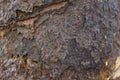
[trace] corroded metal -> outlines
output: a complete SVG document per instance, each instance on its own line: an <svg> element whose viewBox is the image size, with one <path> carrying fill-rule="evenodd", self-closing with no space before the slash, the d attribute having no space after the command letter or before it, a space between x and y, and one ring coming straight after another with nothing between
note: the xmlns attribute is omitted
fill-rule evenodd
<svg viewBox="0 0 120 80"><path fill-rule="evenodd" d="M79 80L106 80L112 77L109 77L111 73L114 66L116 57L118 54L116 45L113 44L115 40L116 35L119 31L118 30L119 23L118 25L119 16L118 1L116 0L9 0L1 0L0 5L1 3L1 15L0 20L1 18L0 29L0 55L1 59L0 74L0 78L4 80L5 79L9 79L9 75L12 79L21 80L35 80L39 79L46 80L52 79L55 80L59 79L64 80L68 80L69 77L72 80L76 79ZM10 73L10 74L3 76L6 72ZM114 46L115 46L116 52L113 50Z"/></svg>
<svg viewBox="0 0 120 80"><path fill-rule="evenodd" d="M17 21L17 16L18 18L17 11L22 11L20 12L32 14L34 13L34 7L43 8L47 6L52 4L57 3L64 1L66 0L1 0L0 3L0 26L7 24L13 23L13 22Z"/></svg>

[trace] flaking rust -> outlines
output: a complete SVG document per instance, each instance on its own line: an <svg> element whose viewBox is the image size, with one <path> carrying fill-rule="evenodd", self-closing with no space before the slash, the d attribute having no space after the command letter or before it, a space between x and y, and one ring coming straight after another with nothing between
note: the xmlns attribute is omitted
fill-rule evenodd
<svg viewBox="0 0 120 80"><path fill-rule="evenodd" d="M60 79L61 80L105 80L114 77L114 71L112 77L111 76L114 64L119 64L119 58L116 62L116 55L118 58L118 49L120 49L115 46L119 46L119 39L114 45L115 38L118 31L118 13L119 15L118 6L118 0L0 0L1 12L1 21L0 25L10 25L1 27L0 28L0 80L56 80ZM7 8L8 4L13 6L12 7L8 12ZM7 73L5 72L9 73L7 75L3 75ZM9 64L9 66L5 66Z"/></svg>
<svg viewBox="0 0 120 80"><path fill-rule="evenodd" d="M56 4L60 3L68 1L69 0L0 0L0 26L5 26L5 25L13 23L17 21L26 19L26 14L28 17L28 14L30 19L30 16L33 17L37 15L40 13L42 13L50 9L46 7L48 6L49 8L52 4L53 5L55 4L56 6L54 7L50 7L53 8L53 10L56 9L60 8L59 4L58 6L58 8ZM37 10L41 12L37 12L39 13L35 12ZM33 13L37 13L38 14L35 14ZM31 15L35 15L33 16Z"/></svg>

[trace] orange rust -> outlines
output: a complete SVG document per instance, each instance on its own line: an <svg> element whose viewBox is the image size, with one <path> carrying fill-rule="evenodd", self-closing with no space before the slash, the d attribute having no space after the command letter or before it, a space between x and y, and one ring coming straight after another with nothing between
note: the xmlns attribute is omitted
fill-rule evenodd
<svg viewBox="0 0 120 80"><path fill-rule="evenodd" d="M5 34L3 31L2 32L1 30L0 35L3 39Z"/></svg>
<svg viewBox="0 0 120 80"><path fill-rule="evenodd" d="M108 76L110 75L110 71L106 69L101 69L100 74L101 80L107 80Z"/></svg>

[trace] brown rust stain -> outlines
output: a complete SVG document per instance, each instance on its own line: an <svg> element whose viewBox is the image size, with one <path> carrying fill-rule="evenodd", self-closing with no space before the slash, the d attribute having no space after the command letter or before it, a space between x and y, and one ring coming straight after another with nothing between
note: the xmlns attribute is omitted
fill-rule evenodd
<svg viewBox="0 0 120 80"><path fill-rule="evenodd" d="M116 60L115 68L111 76L113 78L111 79L116 79L120 77L120 56L118 56Z"/></svg>
<svg viewBox="0 0 120 80"><path fill-rule="evenodd" d="M62 2L58 4L54 4L48 7L47 7L40 11L40 13L45 13L43 12L51 11L59 9L63 7L68 3L66 2Z"/></svg>
<svg viewBox="0 0 120 80"><path fill-rule="evenodd" d="M29 25L33 25L35 20L37 19L35 18L30 18L32 19L22 20L24 21L19 21L18 24L19 24L22 25L20 24L28 26Z"/></svg>
<svg viewBox="0 0 120 80"><path fill-rule="evenodd" d="M49 6L45 7L41 10L39 10L39 13L33 16L31 14L31 17L27 18L26 13L19 11L17 11L17 16L24 18L26 19L22 19L17 22L19 24L26 25L30 25L34 24L34 22L37 18L38 16L46 12L53 11L63 8L67 5L68 2L66 1L63 2L55 3Z"/></svg>

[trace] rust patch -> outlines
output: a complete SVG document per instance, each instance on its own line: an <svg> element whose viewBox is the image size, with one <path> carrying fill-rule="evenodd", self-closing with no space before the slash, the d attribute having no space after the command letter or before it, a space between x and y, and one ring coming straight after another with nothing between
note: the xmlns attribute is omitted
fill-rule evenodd
<svg viewBox="0 0 120 80"><path fill-rule="evenodd" d="M0 35L3 39L5 34L3 31L0 31Z"/></svg>
<svg viewBox="0 0 120 80"><path fill-rule="evenodd" d="M36 18L33 18L29 19L21 21L18 22L18 25L24 25L28 26L29 25L33 25L35 20L36 20Z"/></svg>
<svg viewBox="0 0 120 80"><path fill-rule="evenodd" d="M58 4L54 4L50 6L45 8L41 11L39 12L41 13L48 12L46 11L51 11L59 9L63 7L68 3L66 2L62 2Z"/></svg>

